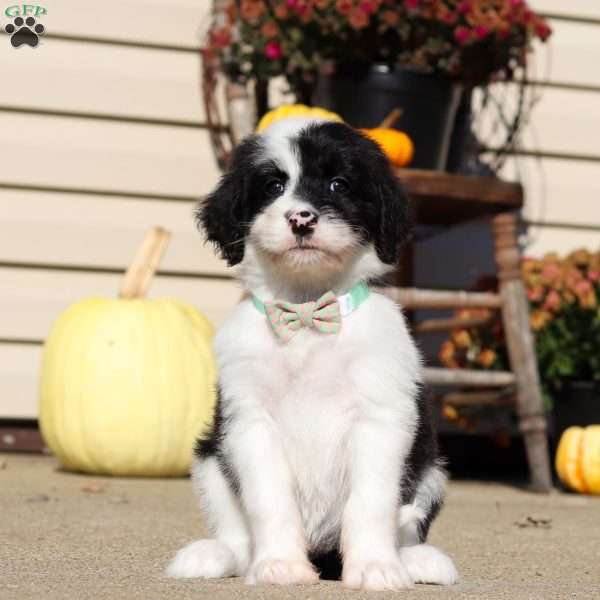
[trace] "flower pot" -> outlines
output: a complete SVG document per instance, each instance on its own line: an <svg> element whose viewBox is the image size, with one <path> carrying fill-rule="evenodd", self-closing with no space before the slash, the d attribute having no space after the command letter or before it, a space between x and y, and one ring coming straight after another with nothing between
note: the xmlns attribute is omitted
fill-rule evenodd
<svg viewBox="0 0 600 600"><path fill-rule="evenodd" d="M312 99L313 104L336 112L354 127L368 128L375 127L395 108L400 107L404 113L394 127L407 133L414 140L415 154L411 167L425 169L444 170L447 162L449 147L457 109L461 99L461 87L449 80L439 76L406 68L393 68L383 65L365 67L358 65L340 65L333 74L319 74Z"/></svg>
<svg viewBox="0 0 600 600"><path fill-rule="evenodd" d="M554 402L553 409L554 431L553 439L558 440L564 430L571 426L584 426L600 424L600 383L591 381L566 381L553 396Z"/></svg>
<svg viewBox="0 0 600 600"><path fill-rule="evenodd" d="M492 176L493 172L488 166L481 162L479 158L480 144L471 127L472 123L472 90L463 90L462 97L457 110L451 136L446 170L451 173L458 173L466 175L485 176Z"/></svg>

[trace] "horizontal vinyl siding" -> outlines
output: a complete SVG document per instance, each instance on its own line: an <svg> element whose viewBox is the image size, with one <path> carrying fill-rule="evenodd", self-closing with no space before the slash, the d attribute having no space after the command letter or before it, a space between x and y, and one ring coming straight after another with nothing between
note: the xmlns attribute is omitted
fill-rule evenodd
<svg viewBox="0 0 600 600"><path fill-rule="evenodd" d="M64 187L144 194L155 194L191 199L199 197L211 189L218 177L217 169L210 152L208 134L201 129L118 122L99 121L90 119L5 113L0 112L0 154L3 158L0 164L0 183L14 183L50 187Z"/></svg>
<svg viewBox="0 0 600 600"><path fill-rule="evenodd" d="M122 274L90 272L67 269L20 268L0 267L0 330L3 334L1 339L40 342L44 340L57 316L69 305L81 299L90 297L117 298ZM241 297L241 291L232 280L185 277L166 273L155 277L148 294L149 298L179 298L196 306L215 324L222 322L229 311Z"/></svg>
<svg viewBox="0 0 600 600"><path fill-rule="evenodd" d="M14 51L7 47L0 52L0 69L4 81L11 81L15 85L2 85L0 109L12 108L125 118L163 121L200 126L206 123L197 75L200 68L200 56L198 51L184 53L110 44L98 44L49 39L32 52L28 49Z"/></svg>
<svg viewBox="0 0 600 600"><path fill-rule="evenodd" d="M593 162L571 160L539 159L520 157L515 160L511 160L505 169L507 177L522 180L528 191L524 213L525 218L530 221L572 224L578 227L585 226L596 228L600 226L600 166Z"/></svg>
<svg viewBox="0 0 600 600"><path fill-rule="evenodd" d="M41 345L13 341L9 342L0 341L0 418L28 419L37 417L38 391L38 375L42 349Z"/></svg>
<svg viewBox="0 0 600 600"><path fill-rule="evenodd" d="M86 297L116 297L123 272L147 229L155 224L168 228L174 235L148 296L175 297L193 304L218 325L239 299L240 291L231 274L196 232L193 217L194 202L212 188L219 177L208 138L199 82L201 63L199 49L211 4L209 0L111 0L96 4L65 0L45 1L49 14L41 18L47 30L38 48L13 50L4 35L0 36L0 72L11 84L0 87L0 322L0 418L36 417L38 371L42 342L59 314L70 304Z"/></svg>
<svg viewBox="0 0 600 600"><path fill-rule="evenodd" d="M560 0L533 0L529 3L537 10L549 16L554 33L547 45L537 44L535 66L529 77L536 82L540 100L533 110L530 121L524 129L519 151L509 159L502 173L505 178L522 180L526 192L524 217L529 226L527 234L523 239L526 253L535 256L551 251L565 253L580 247L600 249L600 70L596 67L600 62L600 3L584 0L564 2Z"/></svg>
<svg viewBox="0 0 600 600"><path fill-rule="evenodd" d="M581 155L595 158L600 162L600 137L590 132L600 132L600 92L548 88L543 91L541 102L534 109L529 123L522 140L522 149L530 151L540 150L544 153L570 155L575 157Z"/></svg>
<svg viewBox="0 0 600 600"><path fill-rule="evenodd" d="M600 20L600 5L594 0L534 0L529 3L538 10L546 14L550 14L569 18L573 18L583 20Z"/></svg>
<svg viewBox="0 0 600 600"><path fill-rule="evenodd" d="M537 86L531 93L540 99L528 116L528 121L524 123L518 147L520 154L538 154L553 156L585 157L589 160L600 160L600 136L590 135L590 131L600 131L600 91L584 90L566 87ZM496 148L504 141L505 131L499 127L494 135L489 134L495 131L492 127L497 124L497 115L489 110L489 123L483 118L479 119L486 146ZM517 109L519 90L516 84L506 86L495 86L495 97L502 102L505 114L511 115ZM476 101L481 92L476 90Z"/></svg>
<svg viewBox="0 0 600 600"><path fill-rule="evenodd" d="M598 38L600 22L575 22L552 18L549 23L553 29L553 35L546 44L536 43L536 59L529 77L542 82L546 81L552 84L568 84L576 86L584 86L600 87L600 71L595 67L600 59L600 43Z"/></svg>
<svg viewBox="0 0 600 600"><path fill-rule="evenodd" d="M79 0L45 0L43 4L48 10L48 15L42 18L49 36L57 36L88 40L116 40L124 43L185 49L199 48L202 32L206 30L212 0L103 0L99 2L86 2Z"/></svg>
<svg viewBox="0 0 600 600"><path fill-rule="evenodd" d="M121 197L72 193L0 189L0 221L3 225L3 234L0 238L0 264L23 265L50 265L56 267L123 271L132 258L147 229L155 225L163 226L172 233L171 241L161 264L161 271L211 277L227 277L232 275L223 262L216 257L212 247L206 245L196 229L193 217L193 204L188 201L135 199Z"/></svg>

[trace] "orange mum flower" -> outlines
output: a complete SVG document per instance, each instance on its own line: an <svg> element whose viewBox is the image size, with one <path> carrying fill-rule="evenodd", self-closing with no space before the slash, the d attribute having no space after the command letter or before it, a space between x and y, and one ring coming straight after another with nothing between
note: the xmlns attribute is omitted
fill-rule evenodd
<svg viewBox="0 0 600 600"><path fill-rule="evenodd" d="M591 255L589 251L585 249L578 249L570 254L567 258L577 265L584 266L588 265L591 259Z"/></svg>
<svg viewBox="0 0 600 600"><path fill-rule="evenodd" d="M585 279L578 282L575 288L575 292L578 298L581 307L587 309L595 308L597 304L597 300L595 290L592 284L589 280Z"/></svg>
<svg viewBox="0 0 600 600"><path fill-rule="evenodd" d="M242 0L240 9L240 13L243 19L249 22L256 22L265 12L266 8L262 0Z"/></svg>
<svg viewBox="0 0 600 600"><path fill-rule="evenodd" d="M369 16L362 8L358 7L351 11L348 20L352 28L356 30L362 29L366 28L369 24Z"/></svg>
<svg viewBox="0 0 600 600"><path fill-rule="evenodd" d="M439 358L442 363L443 364L450 367L455 366L456 362L454 358L455 356L455 347L451 340L445 340L440 347Z"/></svg>
<svg viewBox="0 0 600 600"><path fill-rule="evenodd" d="M467 348L471 345L472 341L471 337L469 333L466 329L462 329L453 331L452 337L454 342L458 348Z"/></svg>
<svg viewBox="0 0 600 600"><path fill-rule="evenodd" d="M536 310L531 313L530 320L531 326L534 331L539 331L544 327L550 322L552 317L547 311L541 310Z"/></svg>
<svg viewBox="0 0 600 600"><path fill-rule="evenodd" d="M349 15L353 8L353 4L352 0L336 0L336 10L341 14L345 15Z"/></svg>
<svg viewBox="0 0 600 600"><path fill-rule="evenodd" d="M481 350L478 356L478 361L481 366L488 368L492 366L497 359L497 355L495 351L488 348L486 348Z"/></svg>
<svg viewBox="0 0 600 600"><path fill-rule="evenodd" d="M382 16L383 20L387 25L392 26L396 25L399 21L400 18L398 13L392 10L388 10L384 12Z"/></svg>
<svg viewBox="0 0 600 600"><path fill-rule="evenodd" d="M273 20L269 20L263 24L261 28L261 32L264 36L268 38L275 37L279 33L279 29L277 25Z"/></svg>
<svg viewBox="0 0 600 600"><path fill-rule="evenodd" d="M289 16L289 11L287 6L285 3L281 3L274 7L274 13L277 18L283 20L287 19Z"/></svg>

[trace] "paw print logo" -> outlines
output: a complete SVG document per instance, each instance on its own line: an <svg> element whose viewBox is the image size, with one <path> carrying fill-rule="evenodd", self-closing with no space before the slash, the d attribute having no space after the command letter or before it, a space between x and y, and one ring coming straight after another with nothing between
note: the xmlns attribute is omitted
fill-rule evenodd
<svg viewBox="0 0 600 600"><path fill-rule="evenodd" d="M45 30L44 26L40 23L36 24L36 20L30 16L25 19L19 16L14 19L13 22L5 26L5 31L12 36L10 39L12 46L16 48L24 44L35 47L39 44L39 36L44 34Z"/></svg>

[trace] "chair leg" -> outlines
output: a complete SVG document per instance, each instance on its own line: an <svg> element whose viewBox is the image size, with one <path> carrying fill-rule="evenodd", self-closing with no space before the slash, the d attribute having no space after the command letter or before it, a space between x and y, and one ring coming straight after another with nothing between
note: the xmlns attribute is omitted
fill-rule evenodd
<svg viewBox="0 0 600 600"><path fill-rule="evenodd" d="M511 368L516 377L517 397L517 408L520 431L524 437L531 478L531 486L534 491L548 493L552 487L552 483L548 449L547 428L542 399L533 340L529 322L529 310L525 290L520 271L520 258L516 235L517 221L514 213L503 213L491 219L495 245L495 256L500 284L500 294L502 302L502 317Z"/></svg>

